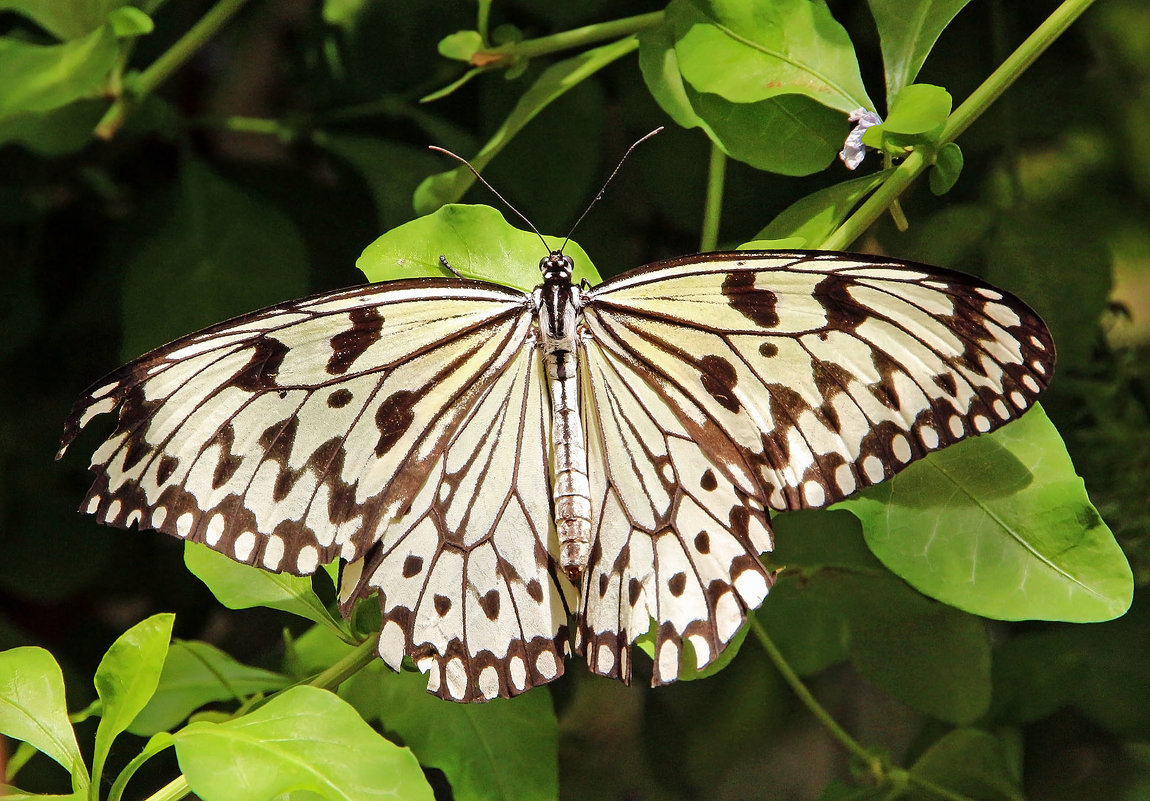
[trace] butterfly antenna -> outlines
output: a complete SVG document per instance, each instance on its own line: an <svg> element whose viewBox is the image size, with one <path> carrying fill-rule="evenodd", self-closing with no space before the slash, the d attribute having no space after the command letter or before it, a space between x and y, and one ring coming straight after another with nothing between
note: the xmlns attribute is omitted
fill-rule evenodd
<svg viewBox="0 0 1150 801"><path fill-rule="evenodd" d="M621 168L628 157L637 146L661 132L665 126L659 126L634 142L623 155L594 198L572 226L567 235L559 251L562 252L576 229L589 212L604 195L607 188Z"/></svg>
<svg viewBox="0 0 1150 801"><path fill-rule="evenodd" d="M487 182L471 163L462 157L446 149L432 145L429 149L440 152L455 159L463 164L473 173L477 180L493 194L508 208L527 224L531 230L538 236L547 252L551 254L551 249L542 235L529 219L500 194L493 186Z"/></svg>

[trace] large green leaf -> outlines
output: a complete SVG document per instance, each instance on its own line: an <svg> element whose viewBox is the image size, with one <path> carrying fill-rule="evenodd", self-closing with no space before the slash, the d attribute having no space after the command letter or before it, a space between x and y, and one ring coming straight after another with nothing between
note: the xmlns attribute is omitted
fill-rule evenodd
<svg viewBox="0 0 1150 801"><path fill-rule="evenodd" d="M185 546L185 563L190 571L203 581L222 604L231 609L243 609L260 606L281 610L322 624L342 635L346 635L346 623L332 616L313 590L310 578L283 573L275 573L238 562L199 543L187 542Z"/></svg>
<svg viewBox="0 0 1150 801"><path fill-rule="evenodd" d="M970 0L868 0L879 34L885 70L888 107L904 86L913 81L940 34Z"/></svg>
<svg viewBox="0 0 1150 801"><path fill-rule="evenodd" d="M177 758L192 791L205 801L260 801L303 793L337 801L373 801L377 799L432 800L433 794L411 752L382 738L336 695L313 687L304 686L290 689L249 714L223 723L199 722L191 724L174 735Z"/></svg>
<svg viewBox="0 0 1150 801"><path fill-rule="evenodd" d="M949 732L933 744L909 769L912 779L910 791L907 797L916 801L935 801L941 796L932 789L912 780L917 779L945 789L958 797L978 798L982 801L1023 801L1019 766L1013 764L1009 756L1009 749L1002 739L986 732L974 729L957 729Z"/></svg>
<svg viewBox="0 0 1150 801"><path fill-rule="evenodd" d="M649 91L666 112L680 125L687 128L700 127L716 145L731 157L762 170L788 175L806 175L824 169L837 154L850 128L845 116L800 94L780 94L754 102L735 103L717 94L700 91L686 83L679 69L679 58L672 26L667 24L646 29L640 35L640 67ZM771 136L763 136L762 131L770 131Z"/></svg>
<svg viewBox="0 0 1150 801"><path fill-rule="evenodd" d="M59 665L49 652L39 647L26 646L0 652L0 733L27 743L53 759L70 772L74 791L81 791L89 786L88 776L67 711L63 678Z"/></svg>
<svg viewBox="0 0 1150 801"><path fill-rule="evenodd" d="M141 736L147 736L174 728L194 711L208 703L217 701L240 700L252 694L281 689L290 682L284 675L242 664L206 642L176 640L171 644L155 694L129 727L128 731Z"/></svg>
<svg viewBox="0 0 1150 801"><path fill-rule="evenodd" d="M550 237L546 247L534 233L521 230L509 225L498 211L488 206L455 204L442 207L437 211L389 231L367 246L356 265L372 282L424 276L451 277L440 263L441 255L463 276L502 284L529 291L542 282L538 264L548 251L562 244L562 237ZM567 242L565 251L575 262L574 280L597 283L601 280L590 260L576 242Z"/></svg>
<svg viewBox="0 0 1150 801"><path fill-rule="evenodd" d="M1045 619L1084 622L1112 619L1130 606L1133 587L1131 568L1110 531L1091 504L1057 433L1039 406L1024 417L997 432L957 444L907 468L904 472L839 504L862 520L868 546L885 565L925 594L975 614L1006 620Z"/></svg>
<svg viewBox="0 0 1150 801"><path fill-rule="evenodd" d="M850 37L831 15L825 3L818 0L673 0L666 9L666 23L673 28L679 68L687 83L698 92L714 94L734 103L751 103L786 94L799 94L846 113L861 107L874 108L864 89Z"/></svg>
<svg viewBox="0 0 1150 801"><path fill-rule="evenodd" d="M157 614L138 623L119 636L104 655L95 673L94 682L100 701L100 720L96 732L92 774L94 783L98 785L104 764L115 738L126 730L147 704L156 690L169 646L174 619L173 614Z"/></svg>
<svg viewBox="0 0 1150 801"><path fill-rule="evenodd" d="M409 669L396 674L378 659L341 686L339 693L367 719L378 719L386 732L395 735L410 748L422 765L442 770L452 787L453 797L459 801L555 799L558 793L558 725L548 689L537 688L511 699L498 699L482 704L454 704L440 699L426 692L427 676ZM320 629L312 629L294 642L301 672L308 673L327 667L347 655L352 648Z"/></svg>

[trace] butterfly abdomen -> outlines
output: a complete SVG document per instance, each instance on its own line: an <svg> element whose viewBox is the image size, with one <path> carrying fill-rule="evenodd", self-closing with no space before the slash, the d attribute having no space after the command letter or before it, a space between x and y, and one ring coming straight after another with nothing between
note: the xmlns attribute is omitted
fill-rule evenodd
<svg viewBox="0 0 1150 801"><path fill-rule="evenodd" d="M578 584L586 568L591 546L591 506L583 423L579 412L576 332L579 306L569 275L550 275L544 270L545 282L537 293L540 339L552 408L552 458L554 518L560 546L560 567L572 582Z"/></svg>

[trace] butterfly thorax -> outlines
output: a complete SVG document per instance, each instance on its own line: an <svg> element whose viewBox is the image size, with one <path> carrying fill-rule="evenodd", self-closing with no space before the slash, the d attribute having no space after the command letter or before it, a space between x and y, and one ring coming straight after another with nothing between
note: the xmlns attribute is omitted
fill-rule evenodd
<svg viewBox="0 0 1150 801"><path fill-rule="evenodd" d="M590 501L586 452L579 406L576 333L581 302L571 279L573 266L571 258L557 251L551 253L539 263L544 282L536 291L539 334L552 410L551 463L553 486L554 518L560 545L560 567L573 582L578 583L587 565L591 542Z"/></svg>

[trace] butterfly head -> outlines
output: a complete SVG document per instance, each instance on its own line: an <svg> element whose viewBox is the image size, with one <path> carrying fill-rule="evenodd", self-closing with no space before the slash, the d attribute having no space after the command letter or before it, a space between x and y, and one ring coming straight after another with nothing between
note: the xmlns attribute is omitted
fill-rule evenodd
<svg viewBox="0 0 1150 801"><path fill-rule="evenodd" d="M573 270L573 262L571 258L560 251L551 251L548 256L544 257L539 264L543 278L546 283L555 283L559 282L566 283L570 282Z"/></svg>

